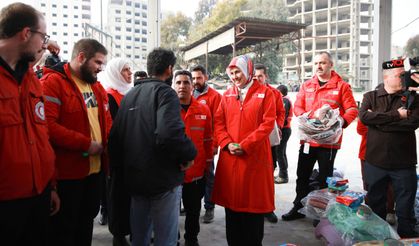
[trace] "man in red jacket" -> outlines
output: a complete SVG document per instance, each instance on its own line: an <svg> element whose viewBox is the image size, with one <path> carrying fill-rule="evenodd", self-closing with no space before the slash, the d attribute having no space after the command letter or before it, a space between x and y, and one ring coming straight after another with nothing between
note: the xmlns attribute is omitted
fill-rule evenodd
<svg viewBox="0 0 419 246"><path fill-rule="evenodd" d="M190 72L185 70L180 70L175 73L174 88L180 100L182 121L184 121L186 135L191 139L198 151L197 155L192 166L186 170L182 191L182 198L186 213L185 224L185 232L184 237L186 246L198 246L198 234L200 229L199 220L201 205L201 200L205 192L205 178L204 173L213 162L212 119L211 113L208 107L200 103L192 97L192 76Z"/></svg>
<svg viewBox="0 0 419 246"><path fill-rule="evenodd" d="M41 86L30 64L39 59L47 48L49 37L46 33L46 23L42 14L31 6L21 3L14 3L3 8L0 13L0 164L0 236L2 245L46 245L48 236L48 223L50 213L56 213L59 208L59 200L52 183L55 156L48 139L48 131L45 118L44 109L45 98Z"/></svg>
<svg viewBox="0 0 419 246"><path fill-rule="evenodd" d="M294 106L294 114L298 116L311 111L311 115L325 104L329 104L334 109L339 107L340 115L344 119L343 128L345 128L357 117L358 111L356 103L354 99L350 85L346 82L334 71L332 71L333 65L333 61L331 55L327 52L322 52L314 57L314 67L316 70L316 75L311 79L304 82L297 96ZM341 144L342 138L336 143L330 144L319 144L315 142L307 142L301 141L297 170L296 195L293 208L287 213L282 215L282 219L286 221L303 218L306 216L297 211L302 207L301 200L310 192L309 185L309 179L315 163L318 162L319 168L319 174L318 179L320 183L320 188L326 187L326 178L332 176L335 156Z"/></svg>
<svg viewBox="0 0 419 246"><path fill-rule="evenodd" d="M44 71L44 75L41 80L47 100L45 112L50 132L50 139L56 153L57 188L62 204L62 209L52 219L52 245L90 245L92 240L93 220L98 213L101 190L101 176L106 170L104 151L112 122L109 110L107 95L103 87L97 81L97 74L102 70L107 53L106 48L96 40L90 39L80 39L73 48L71 63L61 63Z"/></svg>
<svg viewBox="0 0 419 246"><path fill-rule="evenodd" d="M191 69L192 79L193 84L194 88L193 93L194 98L200 103L208 106L210 110L212 118L213 118L221 100L221 95L214 89L209 86L206 82L208 79L207 70L201 65L197 65ZM214 218L214 211L215 205L211 200L211 196L213 188L214 178L214 164L212 161L212 164L208 166L208 170L206 170L205 174L206 184L204 201L205 213L203 217L203 223L211 223ZM213 141L213 155L217 155L218 147L216 141Z"/></svg>

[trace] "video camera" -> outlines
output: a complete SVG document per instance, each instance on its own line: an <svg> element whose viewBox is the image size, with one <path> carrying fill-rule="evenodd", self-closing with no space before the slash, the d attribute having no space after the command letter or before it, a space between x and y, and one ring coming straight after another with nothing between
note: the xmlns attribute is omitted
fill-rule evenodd
<svg viewBox="0 0 419 246"><path fill-rule="evenodd" d="M54 66L55 65L60 62L61 62L61 58L57 55L59 54L52 54L48 56L45 61L45 65L44 66L49 68L50 67Z"/></svg>
<svg viewBox="0 0 419 246"><path fill-rule="evenodd" d="M418 87L419 85L418 83L411 79L411 75L415 73L418 74L419 74L419 55L418 57L410 58L409 57L405 58L403 62L404 66L405 74L404 73L403 86L405 88L414 87Z"/></svg>

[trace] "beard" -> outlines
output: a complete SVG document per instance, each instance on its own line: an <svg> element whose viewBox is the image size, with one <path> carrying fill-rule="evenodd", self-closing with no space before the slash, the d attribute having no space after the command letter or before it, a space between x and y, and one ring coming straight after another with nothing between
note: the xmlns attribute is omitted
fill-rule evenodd
<svg viewBox="0 0 419 246"><path fill-rule="evenodd" d="M97 81L97 77L89 68L86 60L80 67L81 79L89 84L92 84L96 82Z"/></svg>
<svg viewBox="0 0 419 246"><path fill-rule="evenodd" d="M173 78L173 74L172 76L168 77L164 82L170 86L172 85Z"/></svg>
<svg viewBox="0 0 419 246"><path fill-rule="evenodd" d="M32 53L26 52L25 52L21 54L20 62L21 60L21 62L30 63L36 61L36 55Z"/></svg>

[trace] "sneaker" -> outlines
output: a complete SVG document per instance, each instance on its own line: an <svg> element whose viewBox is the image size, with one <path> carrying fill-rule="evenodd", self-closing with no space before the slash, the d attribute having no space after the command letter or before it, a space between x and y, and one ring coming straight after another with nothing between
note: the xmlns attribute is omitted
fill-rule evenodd
<svg viewBox="0 0 419 246"><path fill-rule="evenodd" d="M108 221L108 218L107 213L100 213L98 223L101 225L107 225Z"/></svg>
<svg viewBox="0 0 419 246"><path fill-rule="evenodd" d="M305 218L305 215L301 213L298 212L298 211L300 208L294 206L289 212L283 215L282 216L282 220L286 221L290 221L300 219Z"/></svg>
<svg viewBox="0 0 419 246"><path fill-rule="evenodd" d="M207 209L203 217L203 223L209 223L213 222L214 218L214 210L212 207L211 209Z"/></svg>
<svg viewBox="0 0 419 246"><path fill-rule="evenodd" d="M281 184L288 183L288 178L276 177L275 178L274 182L277 184Z"/></svg>
<svg viewBox="0 0 419 246"><path fill-rule="evenodd" d="M268 213L264 215L267 220L271 223L277 223L278 221L278 219L275 213L273 212L269 213Z"/></svg>
<svg viewBox="0 0 419 246"><path fill-rule="evenodd" d="M396 217L394 213L387 213L386 217L386 221L391 225L395 225L396 223Z"/></svg>

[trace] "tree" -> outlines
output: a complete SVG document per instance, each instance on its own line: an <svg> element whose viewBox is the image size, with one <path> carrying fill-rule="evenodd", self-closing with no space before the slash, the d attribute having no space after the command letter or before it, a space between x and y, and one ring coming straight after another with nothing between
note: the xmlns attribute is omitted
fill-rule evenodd
<svg viewBox="0 0 419 246"><path fill-rule="evenodd" d="M169 13L163 20L161 26L161 46L168 49L177 50L180 44L184 43L188 35L189 30L192 23L191 19L180 12L175 13L177 14Z"/></svg>
<svg viewBox="0 0 419 246"><path fill-rule="evenodd" d="M410 57L414 57L419 56L419 34L413 37L408 40L406 45L405 48L405 53Z"/></svg>
<svg viewBox="0 0 419 246"><path fill-rule="evenodd" d="M210 14L212 9L213 9L217 2L217 0L200 0L198 7L198 9L195 13L194 25L195 24L201 24L203 20L204 19L208 17L209 17Z"/></svg>

